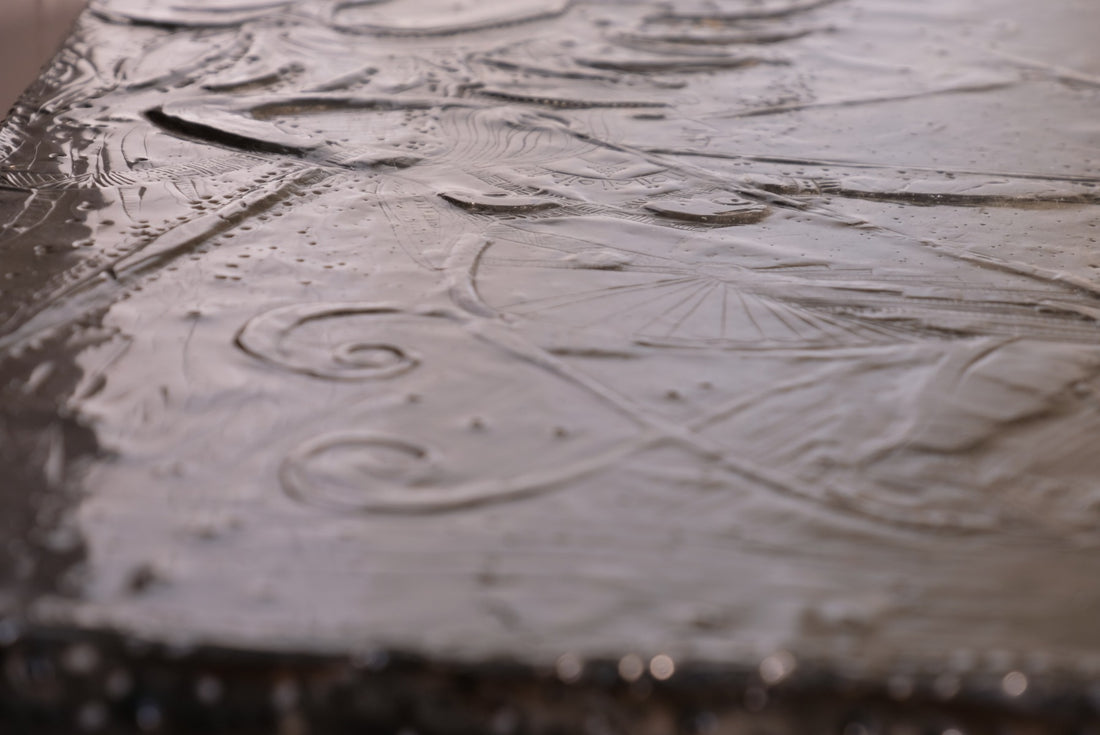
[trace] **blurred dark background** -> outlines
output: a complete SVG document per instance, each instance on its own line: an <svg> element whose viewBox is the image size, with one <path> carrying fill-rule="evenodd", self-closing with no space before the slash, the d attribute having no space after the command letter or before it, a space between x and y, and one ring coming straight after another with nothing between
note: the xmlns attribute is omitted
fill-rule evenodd
<svg viewBox="0 0 1100 735"><path fill-rule="evenodd" d="M3 0L0 16L0 117L5 116L17 97L37 76L40 69L59 48L76 16L85 4L85 0Z"/></svg>

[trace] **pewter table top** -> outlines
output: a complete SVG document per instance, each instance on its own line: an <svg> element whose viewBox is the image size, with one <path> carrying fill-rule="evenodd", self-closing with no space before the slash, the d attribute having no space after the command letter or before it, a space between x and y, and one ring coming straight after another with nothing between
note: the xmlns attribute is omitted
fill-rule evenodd
<svg viewBox="0 0 1100 735"><path fill-rule="evenodd" d="M1100 668L1100 489L1100 255L1100 59L1094 37L1100 12L1093 2L818 0L642 2L393 0L378 2L93 0L65 46L0 129L0 529L0 603L20 625L121 630L149 640L334 653L384 646L462 662L502 658L538 665L594 659L771 667L777 676L810 661L877 678L948 670L966 676L1090 676Z"/></svg>

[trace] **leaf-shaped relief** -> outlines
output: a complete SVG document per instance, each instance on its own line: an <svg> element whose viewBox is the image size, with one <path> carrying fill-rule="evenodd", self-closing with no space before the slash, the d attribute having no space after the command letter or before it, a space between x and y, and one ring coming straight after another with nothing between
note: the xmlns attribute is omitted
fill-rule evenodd
<svg viewBox="0 0 1100 735"><path fill-rule="evenodd" d="M290 6L294 0L189 0L185 2L178 0L93 0L90 7L93 13L102 18L113 21L172 28L177 27L198 27L209 28L238 26L247 22L269 16Z"/></svg>
<svg viewBox="0 0 1100 735"><path fill-rule="evenodd" d="M618 45L650 53L706 57L729 53L729 47L771 45L798 40L821 30L817 27L805 25L791 26L785 24L778 26L764 22L749 24L740 23L733 27L689 20L674 22L669 18L658 21L649 20L635 29L618 33L613 38Z"/></svg>
<svg viewBox="0 0 1100 735"><path fill-rule="evenodd" d="M759 202L730 195L725 197L720 196L685 198L677 200L660 201L645 205L647 209L662 217L698 224L725 226L755 223L761 220L771 211L769 207Z"/></svg>
<svg viewBox="0 0 1100 735"><path fill-rule="evenodd" d="M365 140L342 144L331 141L324 125L357 125L360 136L372 126L362 126L363 117L400 118L449 107L462 107L464 103L400 97L342 95L330 93L246 97L216 96L194 98L161 106L148 112L151 120L169 131L212 144L259 152L293 154L320 163L351 168L361 168L378 165L402 167L415 164L419 157L407 149L402 151L391 139L388 145ZM316 130L296 130L287 123L293 118L304 118L320 121ZM341 116L352 114L355 119Z"/></svg>
<svg viewBox="0 0 1100 735"><path fill-rule="evenodd" d="M737 23L767 19L780 19L798 15L822 8L837 2L839 0L688 0L668 5L665 10L655 17L659 19L684 20L730 23Z"/></svg>
<svg viewBox="0 0 1100 735"><path fill-rule="evenodd" d="M705 72L739 69L764 64L786 64L786 60L757 55L731 54L720 54L716 53L707 55L695 54L690 55L644 54L625 49L620 51L608 52L598 56L582 56L577 58L577 63L584 67L630 74L663 74Z"/></svg>
<svg viewBox="0 0 1100 735"><path fill-rule="evenodd" d="M334 4L330 20L335 28L344 31L410 36L434 36L458 34L553 18L566 13L573 0L491 0L455 2L451 0L343 0Z"/></svg>
<svg viewBox="0 0 1100 735"><path fill-rule="evenodd" d="M552 199L534 196L524 196L504 190L491 191L463 189L448 189L437 194L444 200L460 208L473 212L493 214L525 214L559 208L561 203Z"/></svg>

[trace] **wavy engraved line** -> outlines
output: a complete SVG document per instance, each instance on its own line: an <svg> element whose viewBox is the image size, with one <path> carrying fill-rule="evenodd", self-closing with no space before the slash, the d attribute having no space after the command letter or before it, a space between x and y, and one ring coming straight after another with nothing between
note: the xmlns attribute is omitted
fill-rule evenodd
<svg viewBox="0 0 1100 735"><path fill-rule="evenodd" d="M992 207L1025 209L1100 203L1100 187L1087 182L1076 189L1065 187L1059 190L1041 191L1032 188L1028 193L992 192L980 190L1010 189L1011 180L1006 177L996 180L974 181L950 181L945 177L926 181L914 180L906 182L905 188L892 188L897 182L887 181L879 182L855 179L854 184L842 177L824 179L756 176L748 175L743 180L762 190L784 195L803 197L825 196L890 202L921 206ZM1078 182L1057 182L1069 184Z"/></svg>
<svg viewBox="0 0 1100 735"><path fill-rule="evenodd" d="M818 9L832 4L840 0L792 0L770 8L766 6L750 7L742 7L735 10L723 11L712 5L710 9L697 11L688 11L671 8L650 17L650 21L668 21L673 20L731 22L784 18Z"/></svg>
<svg viewBox="0 0 1100 735"><path fill-rule="evenodd" d="M202 85L203 89L216 93L240 93L274 85L279 82L284 82L306 70L304 65L297 61L284 64L272 69L266 69L250 72L243 72L229 76L216 77L212 80L205 81Z"/></svg>
<svg viewBox="0 0 1100 735"><path fill-rule="evenodd" d="M1100 77L1056 64L1039 60L993 48L985 48L986 52L1028 69L1040 71L1061 82L1072 85L1082 85L1096 88L1100 88Z"/></svg>
<svg viewBox="0 0 1100 735"><path fill-rule="evenodd" d="M827 196L895 202L925 206L989 206L1027 208L1100 203L1100 178L1075 175L1035 174L880 164L851 161L833 161L786 157L741 155L656 148L646 150L654 154L777 164L803 167L814 166L830 169L830 178L820 178L802 173L797 179L783 174L739 174L740 181L764 191L791 196ZM926 180L906 180L904 189L889 188L893 182L886 180L881 182L862 180L851 182L845 176L831 172L837 168L889 171L899 177L915 172L932 174L937 178ZM1049 191L1034 189L1027 193L997 192L983 193L980 189L1006 189L1010 184L1037 181L1069 186ZM956 177L980 177L986 180L958 181Z"/></svg>
<svg viewBox="0 0 1100 735"><path fill-rule="evenodd" d="M699 47L745 45L767 45L781 43L802 38L828 28L801 28L797 29L781 29L729 31L718 33L661 32L653 33L641 31L619 33L611 38L618 45L642 51L661 53L663 43L681 53L682 47Z"/></svg>
<svg viewBox="0 0 1100 735"><path fill-rule="evenodd" d="M561 109L631 108L660 107L669 107L669 103L637 100L632 101L624 100L602 100L560 97L532 94L495 88L486 87L475 90L478 95L511 102L530 104Z"/></svg>
<svg viewBox="0 0 1100 735"><path fill-rule="evenodd" d="M746 68L762 65L789 65L789 61L782 59L752 56L692 56L685 58L653 58L617 59L613 57L599 58L577 57L575 63L595 69L635 74L676 73L705 72Z"/></svg>
<svg viewBox="0 0 1100 735"><path fill-rule="evenodd" d="M1075 194L1030 195L1026 196L942 192L896 191L876 191L841 185L831 189L828 193L847 198L902 203L920 206L957 206L980 207L1046 208L1058 204L1071 205L1100 203L1100 191L1093 193L1080 192Z"/></svg>
<svg viewBox="0 0 1100 735"><path fill-rule="evenodd" d="M900 172L921 172L942 175L968 175L1033 180L1080 183L1100 185L1100 177L1084 175L1022 172L1016 171L995 171L939 166L935 167L859 161L847 159L824 159L782 156L767 154L735 154L676 148L656 147L640 149L651 154L736 160L785 165L888 170Z"/></svg>
<svg viewBox="0 0 1100 735"><path fill-rule="evenodd" d="M765 396L741 397L683 425L670 422L646 409L606 384L576 369L550 353L535 346L491 320L480 319L471 324L472 330L478 337L587 391L596 399L630 417L646 429L636 441L621 447L627 456L650 448L666 445L678 446L698 454L701 458L751 482L783 496L810 502L829 511L843 513L906 530L970 533L992 531L997 520L985 514L938 512L934 514L904 513L881 503L866 504L829 486L811 486L781 471L765 467L753 459L709 439L701 433L715 422L725 419ZM793 389L798 386L822 381L820 374L805 378L798 378L764 392L770 395ZM493 498L485 497L481 502L491 502Z"/></svg>
<svg viewBox="0 0 1100 735"><path fill-rule="evenodd" d="M464 162L472 162L484 168L485 172L479 172L479 177L495 176L497 184L508 181L493 173L492 164L500 160L508 160L512 165L541 163L550 155L561 154L565 145L578 151L593 147L588 143L575 138L568 129L566 121L543 112L524 110L506 106L493 106L473 109L469 115L444 116L440 121L441 128L453 142L449 155Z"/></svg>
<svg viewBox="0 0 1100 735"><path fill-rule="evenodd" d="M893 320L943 319L943 314L978 313L987 319L1003 318L1001 325L988 324L986 334L998 334L1006 336L1026 336L1041 340L1070 340L1090 343L1096 340L1100 310L1066 308L1044 303L1045 299L1031 302L1021 300L1018 294L1006 290L1004 301L966 301L958 299L911 296L900 298L887 296L861 295L860 300L849 306L823 299L806 298L799 301L805 305L823 307L833 304L832 308L837 311L850 310L862 319Z"/></svg>
<svg viewBox="0 0 1100 735"><path fill-rule="evenodd" d="M505 71L522 73L558 79L574 79L590 81L615 82L619 78L615 75L605 74L593 71L586 71L578 69L562 69L543 66L533 63L525 63L505 58L500 58L484 54L474 54L468 57L468 63L477 63Z"/></svg>
<svg viewBox="0 0 1100 735"><path fill-rule="evenodd" d="M980 93L999 90L1015 86L1021 82L1019 78L950 86L899 94L878 95L869 97L849 98L780 104L728 113L721 113L707 116L703 119L732 119L783 114L813 109L856 107L910 100L942 95Z"/></svg>
<svg viewBox="0 0 1100 735"><path fill-rule="evenodd" d="M659 421L651 428L653 432L646 446L639 442L639 449L671 443L696 452L729 471L780 495L803 501L809 501L827 510L851 515L904 530L966 533L989 532L996 527L997 520L982 512L968 513L936 511L929 513L906 512L882 503L862 503L863 498L854 497L827 485L809 485L784 472L766 467L741 453L719 445L703 436L701 432L721 420L725 420L770 395L776 395L808 385L827 381L820 373L811 377L792 379L750 398L739 397L698 418L688 421L685 427L663 425ZM596 394L605 399L616 391L600 382ZM823 370L827 375L846 366L836 366ZM669 428L668 433L662 433L661 428Z"/></svg>

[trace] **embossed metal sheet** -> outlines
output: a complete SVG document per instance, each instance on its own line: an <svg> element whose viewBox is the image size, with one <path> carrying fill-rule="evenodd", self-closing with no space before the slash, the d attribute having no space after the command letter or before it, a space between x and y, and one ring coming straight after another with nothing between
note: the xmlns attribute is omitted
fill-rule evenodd
<svg viewBox="0 0 1100 735"><path fill-rule="evenodd" d="M1100 295L1096 238L1100 219L1100 62L1089 29L1100 20L1093 3L1064 1L1038 9L1017 0L592 2L94 0L70 40L0 130L0 318L2 516L8 541L0 558L4 605L26 624L112 628L156 639L327 652L382 645L468 661L501 656L537 663L574 656L782 667L807 659L866 672L1092 672L1098 659Z"/></svg>

